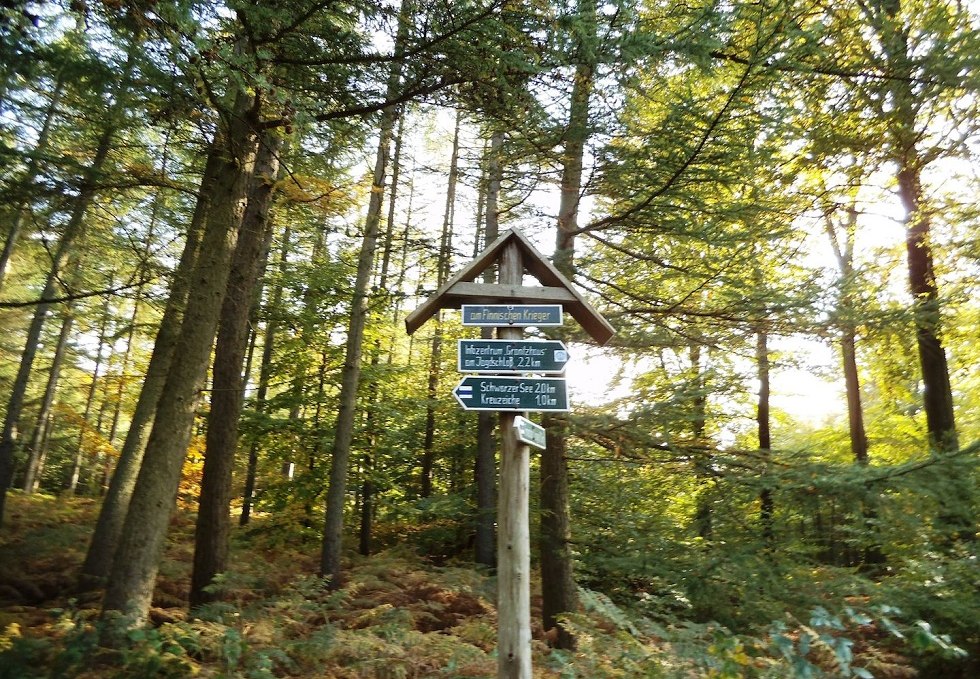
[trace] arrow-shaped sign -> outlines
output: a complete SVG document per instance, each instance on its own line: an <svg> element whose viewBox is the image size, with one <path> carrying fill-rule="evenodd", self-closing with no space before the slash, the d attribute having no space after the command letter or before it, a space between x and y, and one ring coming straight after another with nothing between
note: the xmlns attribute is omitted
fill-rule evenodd
<svg viewBox="0 0 980 679"><path fill-rule="evenodd" d="M562 341L552 340L460 339L458 343L458 360L457 369L461 372L486 373L563 373L569 357L566 345Z"/></svg>
<svg viewBox="0 0 980 679"><path fill-rule="evenodd" d="M569 410L566 383L563 378L486 376L466 376L452 392L464 410L521 412L526 411L544 411L563 412Z"/></svg>

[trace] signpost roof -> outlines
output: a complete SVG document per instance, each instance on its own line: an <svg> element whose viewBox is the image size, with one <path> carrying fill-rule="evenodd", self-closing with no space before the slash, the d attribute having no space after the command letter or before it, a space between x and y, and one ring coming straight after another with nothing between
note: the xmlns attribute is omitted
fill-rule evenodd
<svg viewBox="0 0 980 679"><path fill-rule="evenodd" d="M530 242L519 229L511 229L503 234L472 261L460 270L432 295L405 318L407 333L412 334L441 308L458 308L463 304L561 304L568 312L598 344L605 345L616 331L581 295L574 287ZM487 284L473 282L487 269L499 260L504 248L514 242L521 251L523 267L541 283L542 287L515 285Z"/></svg>

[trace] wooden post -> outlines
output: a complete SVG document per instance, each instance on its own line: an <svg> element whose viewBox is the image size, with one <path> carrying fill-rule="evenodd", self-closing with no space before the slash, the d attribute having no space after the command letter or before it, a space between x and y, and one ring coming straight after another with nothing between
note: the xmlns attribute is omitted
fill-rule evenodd
<svg viewBox="0 0 980 679"><path fill-rule="evenodd" d="M512 229L494 241L405 318L405 328L410 335L442 308L458 308L469 303L515 305L560 305L600 344L604 344L615 334L615 330L550 262L540 254L519 230ZM500 412L501 453L498 504L498 679L531 679L529 493L529 446L518 441L515 428L516 412ZM474 283L475 279L496 262L499 268L498 284ZM521 327L497 327L497 339L520 340L524 337ZM464 409L487 410L473 407L472 392L461 398L465 380L453 392ZM523 286L525 270L545 287ZM535 410L548 410L552 408L531 407Z"/></svg>
<svg viewBox="0 0 980 679"><path fill-rule="evenodd" d="M501 454L498 505L498 679L531 679L529 493L529 445L518 442L514 426L515 418L519 413L500 412ZM499 284L520 286L523 278L522 253L513 242L505 248L500 261ZM498 339L523 339L523 329L517 328L497 328Z"/></svg>

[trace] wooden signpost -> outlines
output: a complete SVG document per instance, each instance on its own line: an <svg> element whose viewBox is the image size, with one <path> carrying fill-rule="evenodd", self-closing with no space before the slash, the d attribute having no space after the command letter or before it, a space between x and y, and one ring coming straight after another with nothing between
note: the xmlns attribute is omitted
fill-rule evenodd
<svg viewBox="0 0 980 679"><path fill-rule="evenodd" d="M465 346L471 347L469 368L463 355L459 359L460 369L478 373L561 373L569 356L562 343L523 340L523 327L560 325L565 310L602 346L616 331L533 246L520 231L513 229L502 235L405 318L407 332L411 334L442 308L464 308L464 324L496 327L496 340L473 341ZM529 446L544 447L543 429L519 414L529 411L568 411L567 393L563 378L478 376L464 378L453 393L463 407L470 410L499 410L501 440L498 507L498 679L531 679L529 491ZM483 271L496 263L498 267L498 284L474 283ZM525 271L535 277L542 286L523 286Z"/></svg>

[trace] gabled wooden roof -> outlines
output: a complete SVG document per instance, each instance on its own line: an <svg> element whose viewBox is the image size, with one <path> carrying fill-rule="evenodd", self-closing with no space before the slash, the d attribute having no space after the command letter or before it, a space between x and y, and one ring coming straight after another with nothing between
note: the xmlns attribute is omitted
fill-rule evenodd
<svg viewBox="0 0 980 679"><path fill-rule="evenodd" d="M530 242L518 229L511 229L503 234L472 261L461 269L430 297L405 318L407 334L412 334L440 309L458 308L463 304L560 304L598 344L605 345L616 331L581 295L574 287ZM541 286L525 286L475 283L476 278L498 261L504 249L513 242L521 251L523 268L538 280Z"/></svg>

